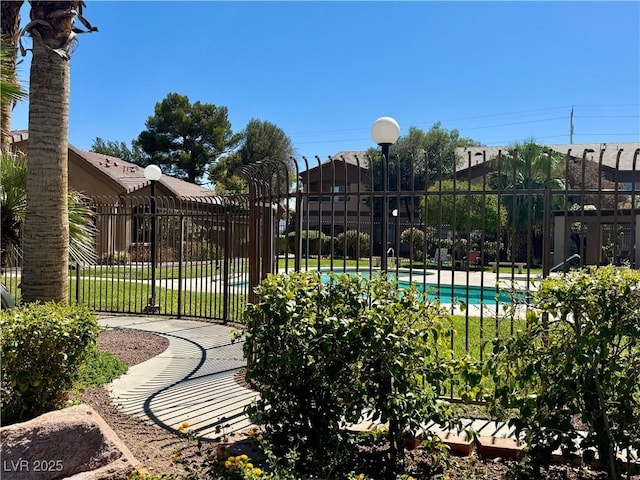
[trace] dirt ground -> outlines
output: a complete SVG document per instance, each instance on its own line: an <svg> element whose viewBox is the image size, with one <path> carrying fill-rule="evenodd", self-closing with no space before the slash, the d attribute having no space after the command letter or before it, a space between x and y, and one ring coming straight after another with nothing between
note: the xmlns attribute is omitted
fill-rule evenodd
<svg viewBox="0 0 640 480"><path fill-rule="evenodd" d="M101 387L83 393L81 400L95 408L121 439L129 448L148 473L163 474L176 474L184 472L183 467L172 460L178 455L185 459L194 455L195 448L185 437L124 414L113 404L105 387ZM161 353L167 348L168 342L165 338L151 333L134 330L120 329L111 329L101 333L97 344L101 350L109 352L130 366L140 363ZM486 479L497 480L506 478L509 462L502 459L483 459L474 454L468 457L451 456L451 467L435 478L455 480ZM604 480L607 476L584 467L572 465L554 465L541 480ZM420 456L417 451L409 454L418 462ZM640 475L633 475L632 480L640 480ZM237 436L236 440L242 440L242 436Z"/></svg>

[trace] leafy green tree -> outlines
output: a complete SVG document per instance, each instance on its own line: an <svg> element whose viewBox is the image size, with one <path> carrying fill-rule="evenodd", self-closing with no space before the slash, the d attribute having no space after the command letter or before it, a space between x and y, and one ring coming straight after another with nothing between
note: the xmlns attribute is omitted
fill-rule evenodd
<svg viewBox="0 0 640 480"><path fill-rule="evenodd" d="M449 225L454 228L456 232L464 232L469 233L474 230L497 231L499 225L504 224L506 220L505 207L500 208L498 198L495 192L490 191L484 192L482 184L475 184L463 181L444 180L429 187L426 195L421 201L421 220L428 225L434 226L443 225Z"/></svg>
<svg viewBox="0 0 640 480"><path fill-rule="evenodd" d="M390 147L389 160L388 181L390 190L415 191L422 191L441 178L452 178L457 160L456 147L479 145L474 140L460 137L458 129L449 131L442 127L440 123L435 123L427 133L414 126L410 127L407 135L399 138L397 142ZM367 153L371 161L371 171L375 190L382 190L382 159L380 153L375 149L370 149ZM419 206L419 197L412 198L406 195L403 200L403 205L395 205L392 197L390 208L404 208L412 224Z"/></svg>
<svg viewBox="0 0 640 480"><path fill-rule="evenodd" d="M96 137L93 141L90 151L116 157L128 162L143 166L149 163L147 157L137 142L132 142L132 146L130 147L124 142L111 141Z"/></svg>
<svg viewBox="0 0 640 480"><path fill-rule="evenodd" d="M295 167L292 160L294 153L291 139L286 135L284 131L271 122L251 119L241 134L241 141L239 149L230 154L220 158L209 170L209 180L216 185L216 191L226 191L230 192L247 191L244 181L235 174L236 169L243 165L255 164L259 162L266 164L262 168L269 168L270 164L274 175L274 183L281 182L279 191L284 192L289 190L295 174Z"/></svg>
<svg viewBox="0 0 640 480"><path fill-rule="evenodd" d="M155 105L154 114L146 120L146 129L138 135L137 144L147 156L145 162L154 163L162 167L164 171L176 177L195 183L205 175L210 164L221 155L230 150L238 143L239 136L233 134L226 107L199 102L191 103L188 97L170 92L163 100Z"/></svg>
<svg viewBox="0 0 640 480"><path fill-rule="evenodd" d="M553 190L559 190L564 188L564 156L532 141L529 142L512 146L503 154L492 160L493 171L488 175L488 183L495 190L500 192L502 202L506 209L511 238L513 242L510 249L516 261L527 261L526 254L526 246L529 236L541 238L544 216L544 196L541 192L530 195L522 195L523 191L532 190L539 191L547 187ZM560 200L556 196L556 202Z"/></svg>

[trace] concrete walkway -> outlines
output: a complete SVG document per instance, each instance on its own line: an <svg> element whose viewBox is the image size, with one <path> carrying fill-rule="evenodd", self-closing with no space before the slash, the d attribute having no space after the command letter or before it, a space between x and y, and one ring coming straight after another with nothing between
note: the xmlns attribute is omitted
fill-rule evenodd
<svg viewBox="0 0 640 480"><path fill-rule="evenodd" d="M218 324L168 318L129 316L101 317L100 324L107 327L135 329L158 333L170 341L168 349L160 355L129 369L127 373L113 382L109 387L110 393L116 405L125 413L142 418L170 430L176 430L181 423L188 422L190 430L202 437L212 439L219 436L219 428L224 427L224 433L230 434L247 429L252 424L244 413L244 408L256 397L256 393L239 385L233 377L245 364L242 349L242 342L231 343L232 328ZM493 439L511 439L509 443L521 448L520 443L513 439L513 431L503 423L484 421L466 421L463 426L474 428L478 434ZM457 443L459 449L469 449L473 442L461 433L443 432L431 422L425 429L436 431L446 440ZM377 423L364 421L360 424L352 426L354 430L370 430L377 427Z"/></svg>
<svg viewBox="0 0 640 480"><path fill-rule="evenodd" d="M169 339L169 347L160 355L130 368L127 373L110 384L109 389L113 401L123 412L143 419L173 432L184 422L188 422L190 431L205 439L216 439L223 433L228 435L246 430L251 424L243 410L256 397L257 393L242 386L233 378L245 365L242 342L231 342L233 328L218 324L160 317L124 316L106 316L99 319L99 324L106 327L135 329L156 333ZM462 420L463 431L447 431L430 421L422 430L436 433L455 453L468 454L476 447L485 458L520 456L523 445L515 436L514 430L504 423L485 420ZM373 430L379 425L375 422L364 421L359 424L350 426L350 430L361 431ZM632 450L629 461L638 464L638 452ZM474 436L468 436L464 430L476 432ZM628 461L625 451L620 457L624 461ZM555 452L557 461L561 460L560 452Z"/></svg>
<svg viewBox="0 0 640 480"><path fill-rule="evenodd" d="M234 376L245 365L242 342L231 343L232 328L217 324L167 318L127 316L101 317L99 323L103 326L144 330L162 335L169 340L169 348L158 356L130 368L127 373L112 383L109 388L114 403L125 413L148 420L168 430L176 430L181 423L188 422L190 430L202 437L212 439L219 436L221 427L226 434L246 429L251 423L244 414L244 409L257 394L235 382Z"/></svg>

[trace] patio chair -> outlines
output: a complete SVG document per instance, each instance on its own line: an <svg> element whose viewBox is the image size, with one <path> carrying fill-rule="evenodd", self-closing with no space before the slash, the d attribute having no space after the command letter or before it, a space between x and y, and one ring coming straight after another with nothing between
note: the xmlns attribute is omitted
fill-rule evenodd
<svg viewBox="0 0 640 480"><path fill-rule="evenodd" d="M477 267L481 266L481 251L472 250L471 251L470 250L466 259L467 263L468 266L472 266Z"/></svg>
<svg viewBox="0 0 640 480"><path fill-rule="evenodd" d="M433 261L432 259L432 264L437 265L441 265L445 264L450 263L450 258L448 255L448 248L444 247L443 248L439 248L435 250Z"/></svg>

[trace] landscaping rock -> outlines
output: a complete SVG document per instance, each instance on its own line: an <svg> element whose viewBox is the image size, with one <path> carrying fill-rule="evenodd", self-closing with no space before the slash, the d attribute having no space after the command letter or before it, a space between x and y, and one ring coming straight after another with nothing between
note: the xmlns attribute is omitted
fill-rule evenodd
<svg viewBox="0 0 640 480"><path fill-rule="evenodd" d="M113 480L125 478L134 467L138 463L129 450L94 409L87 405L82 404L61 410L47 413L29 421L0 428L0 438L1 476L3 480L47 480L59 478L70 478L76 480Z"/></svg>

